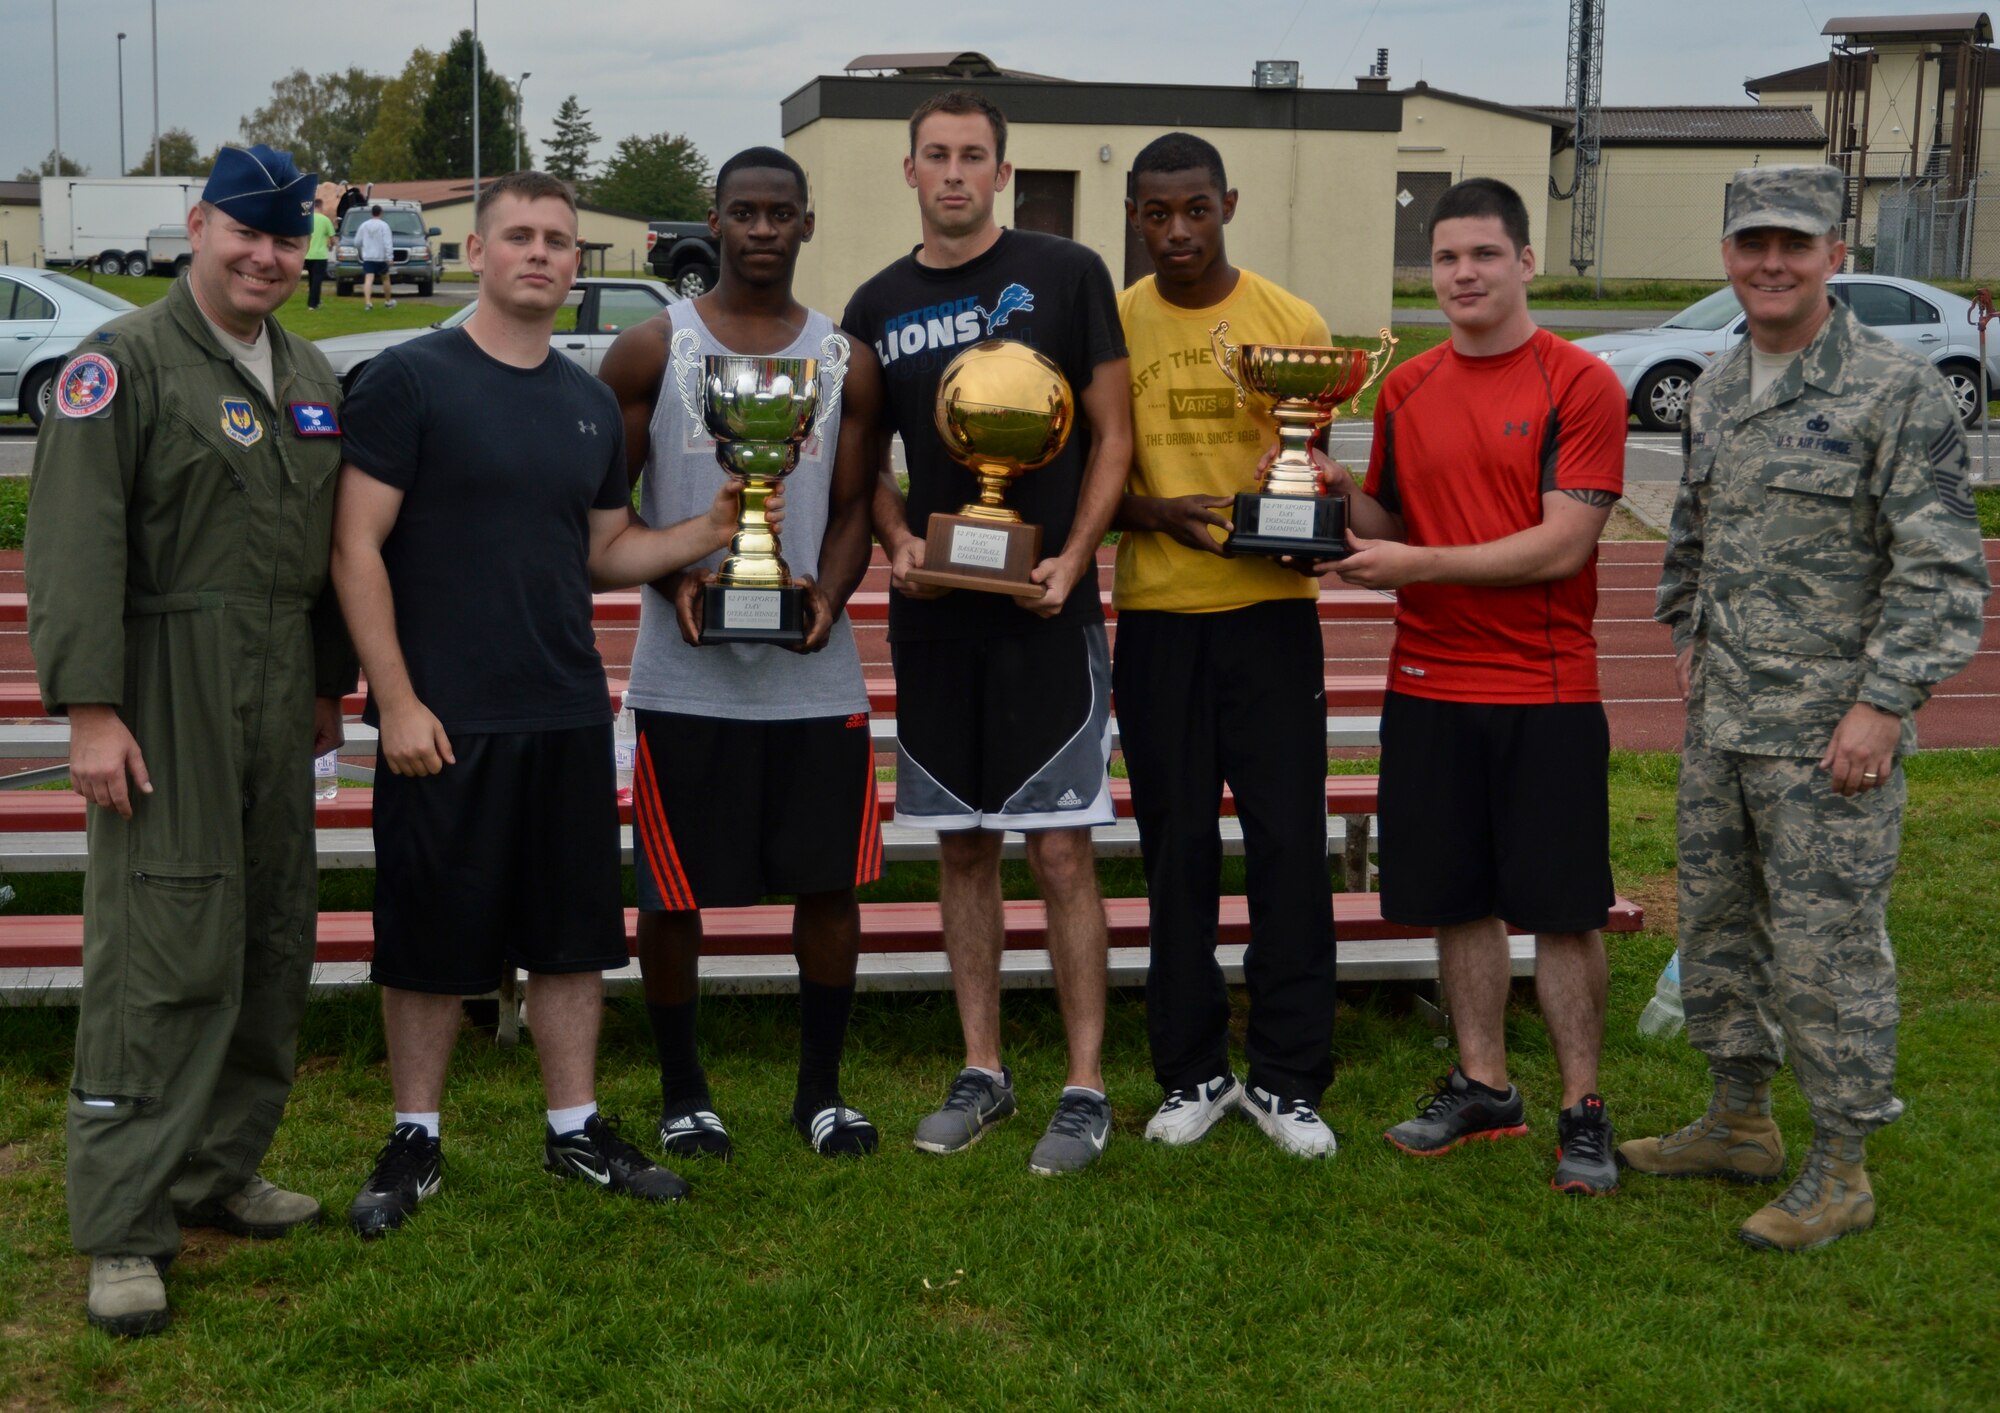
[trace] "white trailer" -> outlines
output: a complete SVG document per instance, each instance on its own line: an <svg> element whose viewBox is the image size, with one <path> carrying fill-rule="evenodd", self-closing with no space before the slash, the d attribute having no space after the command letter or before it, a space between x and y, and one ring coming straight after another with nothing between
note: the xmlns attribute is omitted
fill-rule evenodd
<svg viewBox="0 0 2000 1413"><path fill-rule="evenodd" d="M44 258L49 265L87 265L104 274L146 275L155 268L147 249L149 232L159 226L184 223L189 210L199 201L206 179L186 176L106 178L45 176L41 180L41 227Z"/></svg>

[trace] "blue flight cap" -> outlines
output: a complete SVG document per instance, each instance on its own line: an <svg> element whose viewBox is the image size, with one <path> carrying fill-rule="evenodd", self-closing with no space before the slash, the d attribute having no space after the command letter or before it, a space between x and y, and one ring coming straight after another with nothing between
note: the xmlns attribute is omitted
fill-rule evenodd
<svg viewBox="0 0 2000 1413"><path fill-rule="evenodd" d="M313 201L318 185L318 174L299 174L290 154L260 143L248 148L220 147L202 199L222 210L241 223L266 233L285 236L310 236L312 227Z"/></svg>

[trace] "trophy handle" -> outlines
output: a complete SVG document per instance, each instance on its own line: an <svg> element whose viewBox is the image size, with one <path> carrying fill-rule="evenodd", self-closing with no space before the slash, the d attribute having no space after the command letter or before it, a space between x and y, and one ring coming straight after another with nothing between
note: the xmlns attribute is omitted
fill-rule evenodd
<svg viewBox="0 0 2000 1413"><path fill-rule="evenodd" d="M691 425L706 431L706 421L700 405L699 385L702 365L700 335L693 330L684 328L675 331L670 342L671 355L670 366L673 382Z"/></svg>
<svg viewBox="0 0 2000 1413"><path fill-rule="evenodd" d="M1236 370L1236 358L1240 351L1239 346L1229 344L1223 337L1230 327L1226 319L1219 322L1211 331L1211 349L1217 364L1236 390L1235 406L1240 409L1246 405L1248 391Z"/></svg>
<svg viewBox="0 0 2000 1413"><path fill-rule="evenodd" d="M845 336L836 332L826 336L820 344L818 377L820 394L818 407L813 424L813 435L818 436L829 417L838 409L851 351L850 345Z"/></svg>
<svg viewBox="0 0 2000 1413"><path fill-rule="evenodd" d="M1357 415L1362 394L1383 375L1393 358L1395 346L1401 341L1386 327L1379 329L1380 347L1368 353L1370 368L1369 375L1356 392L1348 410L1350 415Z"/></svg>

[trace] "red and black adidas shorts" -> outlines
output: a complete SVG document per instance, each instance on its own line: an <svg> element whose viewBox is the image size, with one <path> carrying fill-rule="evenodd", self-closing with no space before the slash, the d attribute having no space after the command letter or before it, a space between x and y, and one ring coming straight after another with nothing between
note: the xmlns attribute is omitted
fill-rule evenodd
<svg viewBox="0 0 2000 1413"><path fill-rule="evenodd" d="M750 721L639 710L634 785L635 862L640 910L659 912L753 905L767 895L832 893L876 880L881 874L882 844L871 738L867 714L780 721Z"/></svg>

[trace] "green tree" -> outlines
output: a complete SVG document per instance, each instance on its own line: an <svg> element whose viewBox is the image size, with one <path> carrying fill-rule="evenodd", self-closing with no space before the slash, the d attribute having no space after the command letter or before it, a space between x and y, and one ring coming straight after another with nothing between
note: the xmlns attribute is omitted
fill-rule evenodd
<svg viewBox="0 0 2000 1413"><path fill-rule="evenodd" d="M580 108L576 94L570 94L563 102L554 120L554 135L547 144L547 159L544 165L547 172L579 185L588 181L591 167L590 149L600 137L588 120L589 110Z"/></svg>
<svg viewBox="0 0 2000 1413"><path fill-rule="evenodd" d="M440 64L410 146L418 180L466 177L473 171L472 126L473 67L475 46L479 54L479 172L488 176L514 170L517 143L513 88L487 65L482 45L476 46L470 29L459 33Z"/></svg>
<svg viewBox="0 0 2000 1413"><path fill-rule="evenodd" d="M311 76L301 67L273 83L270 100L240 122L245 143L262 142L291 153L300 170L317 171L331 180L346 176L352 168L355 151L375 126L388 80L353 66L342 72Z"/></svg>
<svg viewBox="0 0 2000 1413"><path fill-rule="evenodd" d="M710 204L708 167L706 161L689 138L668 132L645 136L624 137L591 188L591 199L599 205L651 219L698 220L705 216Z"/></svg>
<svg viewBox="0 0 2000 1413"><path fill-rule="evenodd" d="M52 148L51 153L44 157L37 166L20 170L15 181L34 181L43 176L57 175L78 176L88 175L88 168L76 162L66 154L61 156L59 169L56 154Z"/></svg>
<svg viewBox="0 0 2000 1413"><path fill-rule="evenodd" d="M346 177L359 182L411 181L419 176L412 146L438 73L439 55L420 47L413 51L401 73L386 83L379 102L375 122L354 153Z"/></svg>
<svg viewBox="0 0 2000 1413"><path fill-rule="evenodd" d="M164 176L171 175L206 176L212 169L216 157L213 149L205 157L191 132L184 128L174 127L161 132L158 145L160 154L159 173ZM150 145L126 176L149 176L154 174L153 150Z"/></svg>

